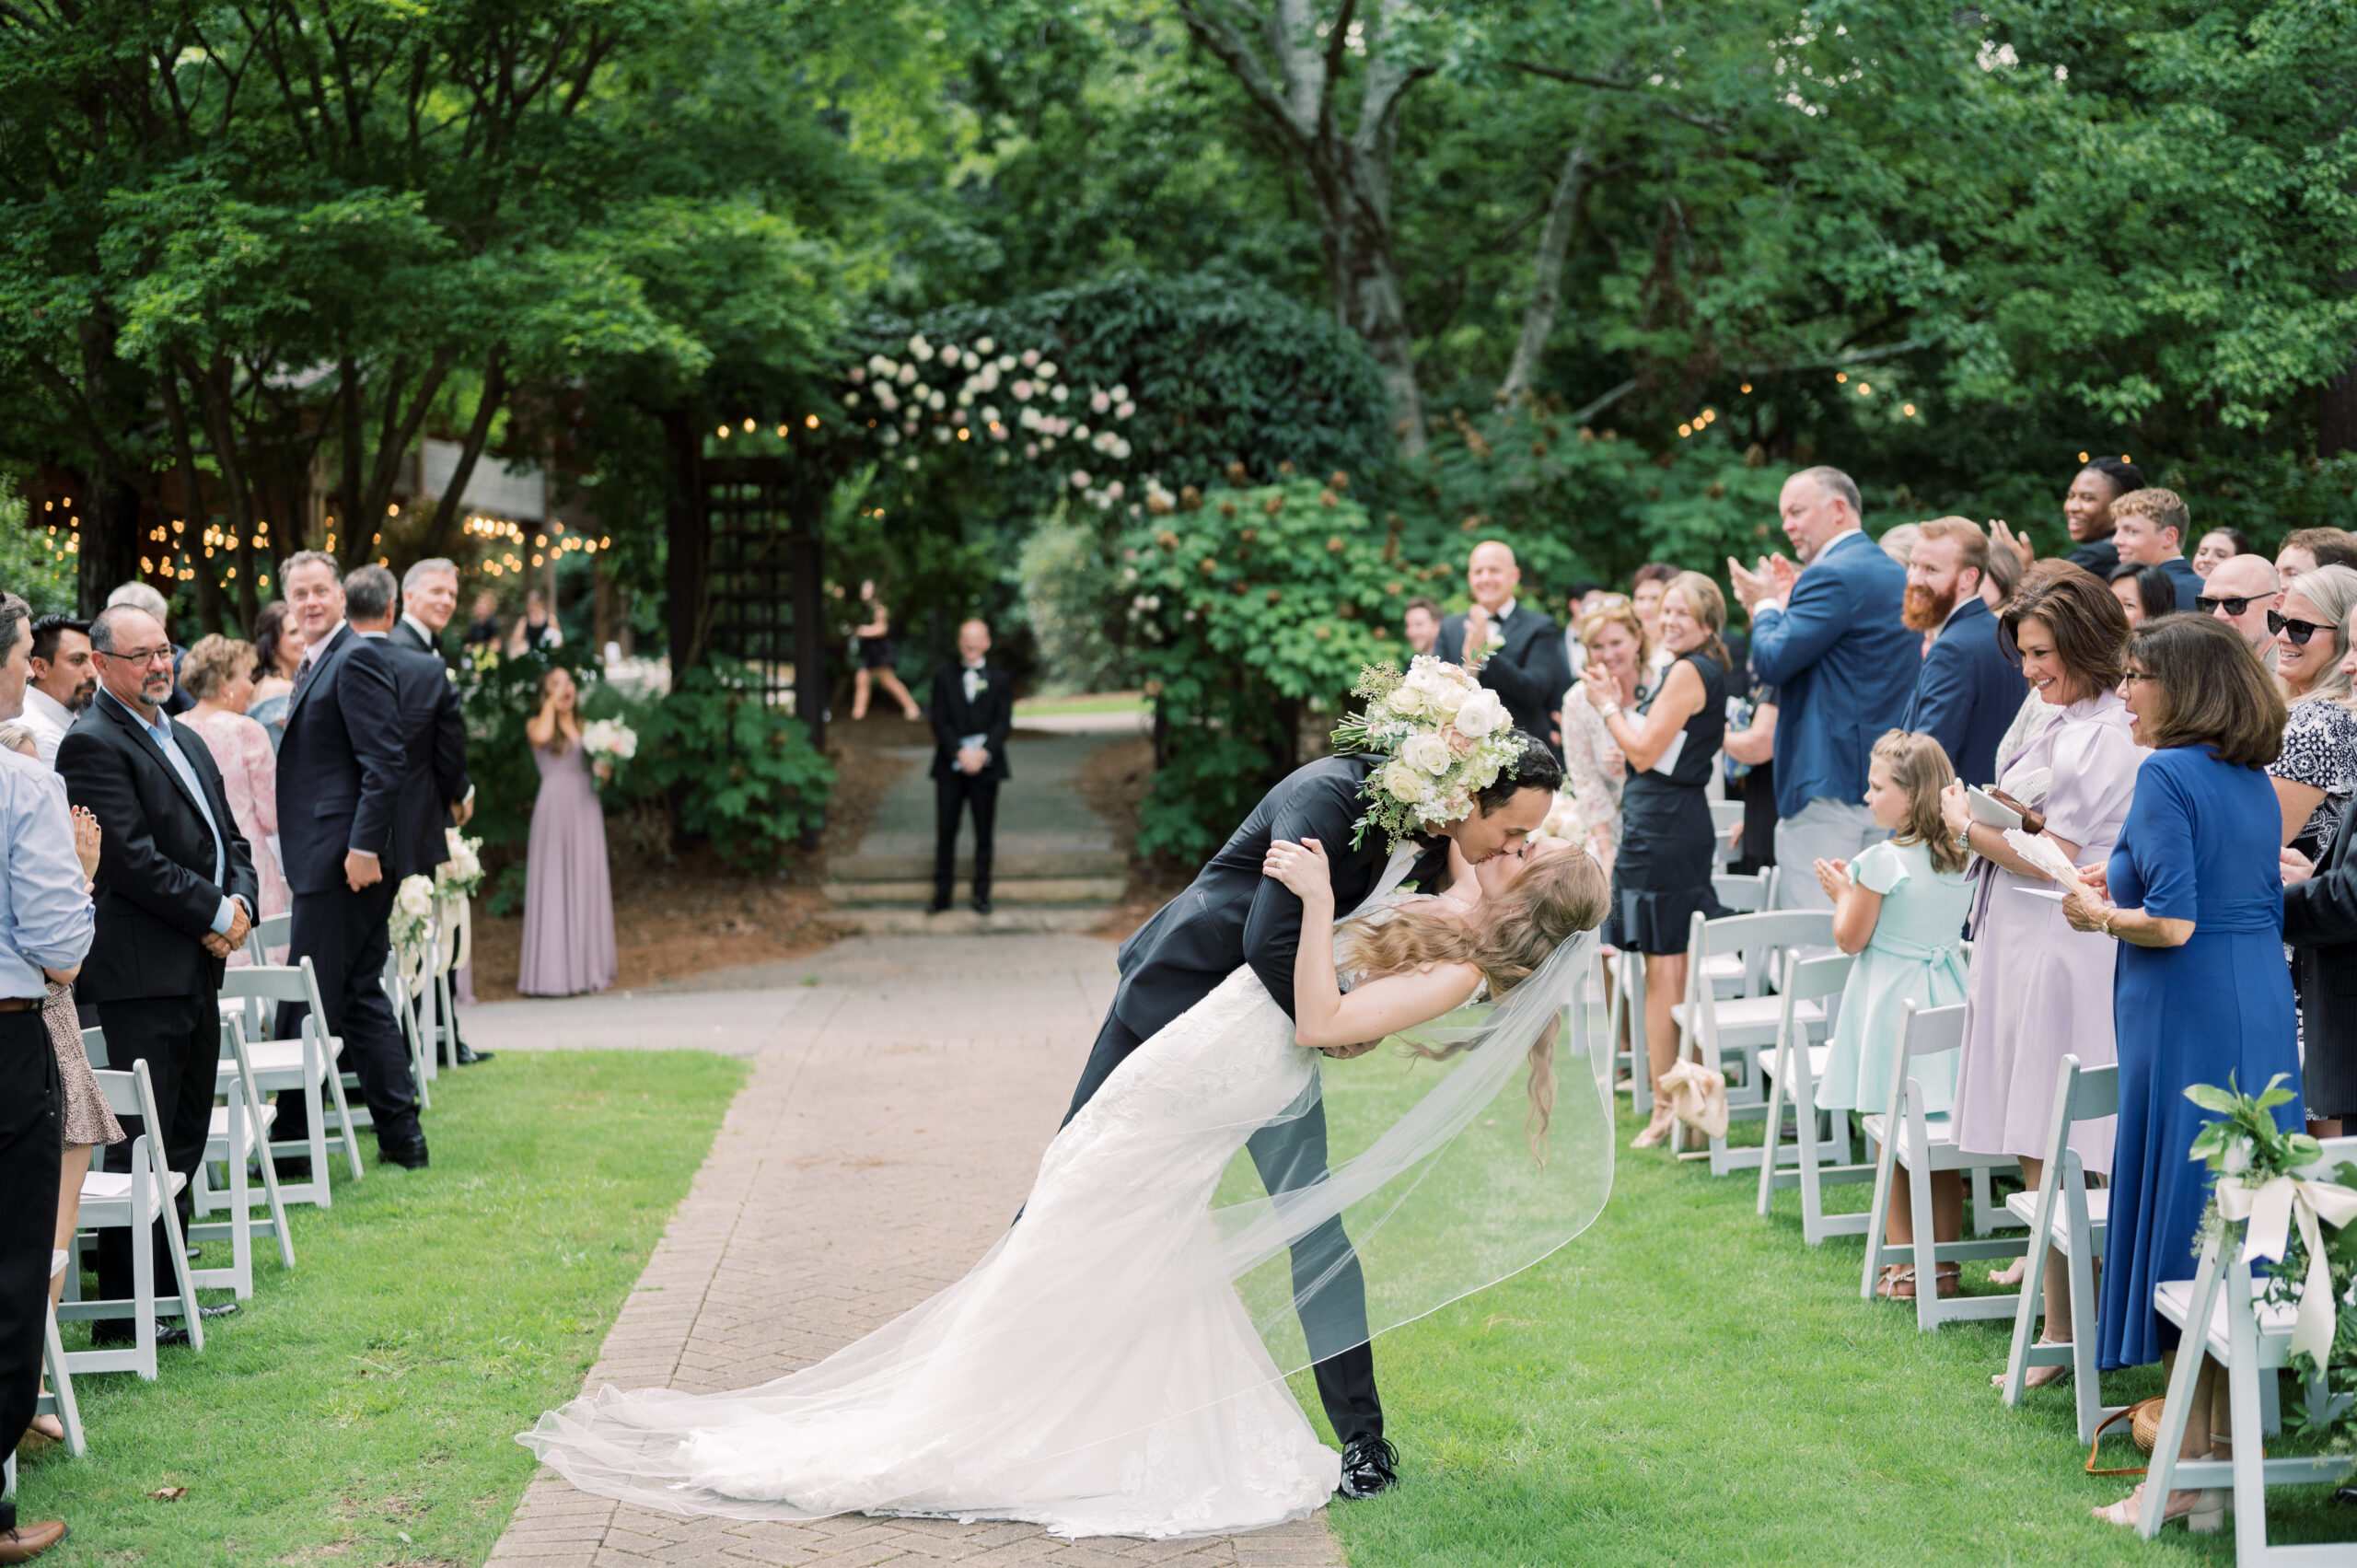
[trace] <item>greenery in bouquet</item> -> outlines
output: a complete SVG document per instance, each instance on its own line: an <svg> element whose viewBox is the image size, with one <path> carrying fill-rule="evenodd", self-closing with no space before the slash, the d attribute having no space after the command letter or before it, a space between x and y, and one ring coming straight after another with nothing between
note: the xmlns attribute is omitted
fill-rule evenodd
<svg viewBox="0 0 2357 1568"><path fill-rule="evenodd" d="M1366 705L1336 726L1332 738L1337 754L1374 753L1389 759L1369 774L1364 789L1369 804L1354 827L1353 848L1374 829L1382 834L1389 849L1411 835L1470 815L1477 792L1490 786L1520 752L1511 718L1494 692L1480 685L1474 672L1425 654L1413 658L1404 676L1394 665L1371 665L1364 669L1353 691Z"/></svg>

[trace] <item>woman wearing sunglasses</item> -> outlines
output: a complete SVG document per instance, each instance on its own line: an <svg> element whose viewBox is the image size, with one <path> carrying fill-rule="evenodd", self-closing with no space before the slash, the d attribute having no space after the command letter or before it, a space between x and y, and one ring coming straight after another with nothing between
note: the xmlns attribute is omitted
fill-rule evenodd
<svg viewBox="0 0 2357 1568"><path fill-rule="evenodd" d="M2357 570L2334 564L2305 573L2284 590L2280 609L2268 614L2268 625L2274 633L2275 671L2290 709L2280 757L2268 767L2282 810L2282 841L2314 861L2328 848L2340 818L2357 788L2357 693L2341 666L2350 647L2348 619L2357 609Z"/></svg>

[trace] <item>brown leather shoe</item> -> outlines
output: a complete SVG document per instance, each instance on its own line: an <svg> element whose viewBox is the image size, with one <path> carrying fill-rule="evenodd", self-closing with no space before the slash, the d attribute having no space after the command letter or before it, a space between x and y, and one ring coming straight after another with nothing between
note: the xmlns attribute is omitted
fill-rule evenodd
<svg viewBox="0 0 2357 1568"><path fill-rule="evenodd" d="M17 1528L0 1533L0 1564L17 1563L32 1560L64 1539L70 1533L65 1522L54 1520L32 1524L20 1524Z"/></svg>

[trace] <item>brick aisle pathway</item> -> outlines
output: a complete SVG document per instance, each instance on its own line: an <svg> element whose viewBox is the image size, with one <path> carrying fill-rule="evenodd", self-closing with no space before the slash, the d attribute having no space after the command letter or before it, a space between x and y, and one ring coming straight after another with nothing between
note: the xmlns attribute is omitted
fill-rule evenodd
<svg viewBox="0 0 2357 1568"><path fill-rule="evenodd" d="M756 1072L729 1111L710 1156L605 1342L588 1383L724 1390L764 1381L825 1356L958 1278L1012 1218L1054 1130L1112 989L1110 945L1081 936L859 937L806 959L703 977L700 990L667 991L643 1021L648 1046L694 1044L753 1056ZM1322 1516L1251 1536L1151 1543L1110 1539L1067 1544L1026 1525L839 1518L802 1525L675 1518L584 1495L544 1469L536 1476L490 1562L535 1568L634 1568L654 1564L865 1566L882 1563L1290 1565L1341 1562ZM609 1008L594 1043L630 1046L636 1029ZM469 1015L493 1024L504 1007L599 1006L598 1003L485 1005ZM585 1043L585 1031L549 1028L547 1045ZM729 1040L706 1044L705 1014L724 1020ZM502 1026L500 1045L518 1049L517 1029Z"/></svg>

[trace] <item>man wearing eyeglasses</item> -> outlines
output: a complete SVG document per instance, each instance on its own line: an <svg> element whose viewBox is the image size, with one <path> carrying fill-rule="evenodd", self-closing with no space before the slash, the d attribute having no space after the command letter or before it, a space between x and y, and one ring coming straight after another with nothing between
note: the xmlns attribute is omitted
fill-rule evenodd
<svg viewBox="0 0 2357 1568"><path fill-rule="evenodd" d="M2214 567L2192 606L2197 611L2228 621L2267 667L2272 668L2276 633L2269 628L2268 612L2277 608L2282 584L2278 569L2262 555L2252 553L2232 556Z"/></svg>
<svg viewBox="0 0 2357 1568"><path fill-rule="evenodd" d="M111 1068L126 1072L134 1060L146 1061L163 1127L158 1139L170 1169L192 1180L207 1143L219 1056L217 994L226 958L246 937L260 895L249 844L239 832L211 752L202 737L161 710L174 690L173 648L160 621L142 609L122 604L105 610L90 624L89 636L99 685L97 696L61 743L55 764L72 804L90 809L102 830L93 944L76 983L77 1000L96 1006ZM134 1295L130 1232L118 1228L99 1232L99 1272L102 1296L120 1300ZM136 1330L126 1320L99 1320L91 1325L94 1343L129 1342ZM172 1261L159 1224L152 1228L157 1280L170 1280ZM105 1149L106 1169L129 1170L128 1142ZM158 1324L159 1343L185 1343L188 1330L180 1324ZM179 1197L183 1225L189 1221L189 1192Z"/></svg>

